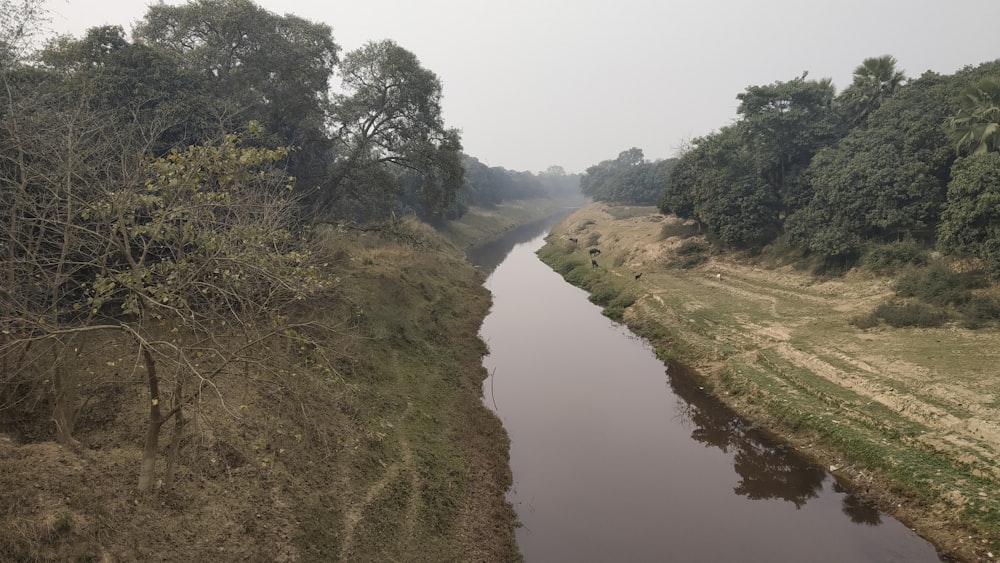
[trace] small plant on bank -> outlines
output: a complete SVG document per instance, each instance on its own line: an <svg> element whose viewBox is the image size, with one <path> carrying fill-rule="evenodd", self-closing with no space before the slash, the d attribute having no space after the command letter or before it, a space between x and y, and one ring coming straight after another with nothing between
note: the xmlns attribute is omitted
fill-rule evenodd
<svg viewBox="0 0 1000 563"><path fill-rule="evenodd" d="M709 249L709 244L703 240L697 239L688 239L681 243L676 251L678 258L674 266L684 269L690 269L704 262L708 259Z"/></svg>
<svg viewBox="0 0 1000 563"><path fill-rule="evenodd" d="M968 303L972 298L972 290L985 286L985 278L977 272L955 272L945 264L935 263L926 268L915 270L900 277L896 285L896 293L901 297L913 297L930 304L942 307L952 305L959 306Z"/></svg>
<svg viewBox="0 0 1000 563"><path fill-rule="evenodd" d="M686 239L698 235L700 232L696 223L685 223L674 221L669 222L665 222L661 228L659 235L659 240L664 240L675 237Z"/></svg>
<svg viewBox="0 0 1000 563"><path fill-rule="evenodd" d="M856 319L851 323L860 328L872 328L882 322L892 327L897 328L911 327L928 328L938 327L950 320L948 312L939 307L918 301L906 301L895 299L890 300L881 304L873 311L867 315Z"/></svg>

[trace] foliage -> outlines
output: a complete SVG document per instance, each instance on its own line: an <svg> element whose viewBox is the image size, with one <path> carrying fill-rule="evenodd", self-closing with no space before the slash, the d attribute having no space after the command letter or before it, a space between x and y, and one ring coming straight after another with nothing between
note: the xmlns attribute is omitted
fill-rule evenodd
<svg viewBox="0 0 1000 563"><path fill-rule="evenodd" d="M180 5L153 4L135 28L135 41L161 50L173 58L180 72L196 76L201 96L199 111L208 112L215 124L212 137L238 128L239 124L252 120L261 122L271 137L266 143L295 148L290 158L291 173L311 187L320 183L325 171L323 163L330 148L326 127L330 82L340 49L333 39L329 25L310 22L293 15L280 16L263 9L250 0L197 0ZM176 146L200 143L205 137L186 138Z"/></svg>
<svg viewBox="0 0 1000 563"><path fill-rule="evenodd" d="M877 109L888 99L898 92L905 85L906 77L903 72L896 69L896 59L889 54L879 57L866 58L854 71L852 84L839 95L837 100L846 116L848 123L852 126L857 126L863 123L871 113Z"/></svg>
<svg viewBox="0 0 1000 563"><path fill-rule="evenodd" d="M827 256L846 255L861 252L867 240L888 241L909 238L926 241L932 234L944 199L944 178L953 159L940 125L942 119L947 113L954 86L954 82L934 74L926 74L903 88L868 117L865 128L855 128L835 146L819 152L812 161L806 175L815 195L808 205L788 219L785 226L794 244Z"/></svg>
<svg viewBox="0 0 1000 563"><path fill-rule="evenodd" d="M447 218L452 219L462 216L469 205L492 207L511 200L548 198L559 199L581 199L578 174L566 174L562 167L554 166L539 174L509 170L502 167L490 167L473 156L463 155L463 162L465 182L457 194L455 203L447 212Z"/></svg>
<svg viewBox="0 0 1000 563"><path fill-rule="evenodd" d="M948 321L949 317L947 313L938 307L921 302L891 300L878 306L868 315L855 319L853 323L860 328L870 328L877 325L880 321L894 328L905 328L909 327L926 328L938 327Z"/></svg>
<svg viewBox="0 0 1000 563"><path fill-rule="evenodd" d="M633 147L620 153L616 159L603 161L588 168L580 179L580 189L586 195L599 201L638 205L654 205L664 187L669 172L677 160L671 159L649 162L645 160L641 149Z"/></svg>
<svg viewBox="0 0 1000 563"><path fill-rule="evenodd" d="M818 150L835 142L842 134L834 107L834 89L831 80L807 81L804 75L790 81L760 86L751 86L736 97L740 102L737 111L742 117L739 128L742 139L749 148L747 155L751 169L771 187L772 197L778 204L782 215L787 215L806 204L812 196L809 187L800 177L814 155Z"/></svg>
<svg viewBox="0 0 1000 563"><path fill-rule="evenodd" d="M682 242L676 250L678 257L677 266L684 269L692 268L706 261L707 261L710 248L708 244L702 240L698 239L690 239Z"/></svg>
<svg viewBox="0 0 1000 563"><path fill-rule="evenodd" d="M459 131L444 127L441 112L441 83L434 73L422 67L414 55L391 41L372 42L346 55L341 65L344 94L336 95L332 114L339 155L332 181L317 195L315 209L336 213L335 204L344 201L358 201L366 191L385 192L390 186L382 182L367 184L365 180L374 176L378 169L398 177L406 173L413 174L410 190L419 195L419 213L426 217L440 216L450 207L464 182ZM386 217L393 211L387 204L366 209L369 218Z"/></svg>
<svg viewBox="0 0 1000 563"><path fill-rule="evenodd" d="M903 267L910 266L923 266L928 264L928 252L922 245L912 240L903 240L884 244L874 245L864 253L861 261L864 266L879 274L890 274Z"/></svg>
<svg viewBox="0 0 1000 563"><path fill-rule="evenodd" d="M988 76L965 87L957 98L959 108L957 113L947 119L946 124L949 136L955 144L956 150L959 154L979 155L1000 150L1000 77Z"/></svg>
<svg viewBox="0 0 1000 563"><path fill-rule="evenodd" d="M921 268L899 277L896 284L896 294L902 297L913 297L927 303L941 307L952 305L961 305L970 301L972 297L972 290L983 286L982 278L974 273L959 273L952 270L946 265L936 262L924 268Z"/></svg>
<svg viewBox="0 0 1000 563"><path fill-rule="evenodd" d="M276 194L276 187L281 183L286 193L293 189L286 178L267 169L287 157L288 148L266 149L242 146L240 137L228 134L221 143L192 146L149 161L143 188L108 191L81 211L81 219L94 222L92 229L113 248L87 285L85 305L93 315L102 312L115 316L121 313L141 319L142 315L207 330L206 323L258 319L266 315L280 314L283 304L301 297L322 282L307 263L307 255L296 249L297 244L291 230L295 213L292 200Z"/></svg>
<svg viewBox="0 0 1000 563"><path fill-rule="evenodd" d="M714 237L724 244L736 246L750 246L759 244L771 239L778 228L778 203L772 189L755 171L749 151L743 139L744 131L738 125L724 128L706 137L694 140L691 149L680 158L670 179L669 190L683 198L685 207L689 207L692 216Z"/></svg>
<svg viewBox="0 0 1000 563"><path fill-rule="evenodd" d="M947 198L938 231L938 244L943 251L961 253L979 258L994 278L1000 277L1000 151L959 159L952 168L952 178L948 185Z"/></svg>

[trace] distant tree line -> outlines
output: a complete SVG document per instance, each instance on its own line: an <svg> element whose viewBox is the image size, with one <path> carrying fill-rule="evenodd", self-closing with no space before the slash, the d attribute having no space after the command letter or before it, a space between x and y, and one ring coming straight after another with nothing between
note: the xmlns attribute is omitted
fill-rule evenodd
<svg viewBox="0 0 1000 563"><path fill-rule="evenodd" d="M677 159L670 159L651 162L645 160L642 149L633 147L620 153L616 159L603 161L588 168L580 179L580 190L587 196L597 201L601 201L642 205L652 205L656 203L668 176Z"/></svg>

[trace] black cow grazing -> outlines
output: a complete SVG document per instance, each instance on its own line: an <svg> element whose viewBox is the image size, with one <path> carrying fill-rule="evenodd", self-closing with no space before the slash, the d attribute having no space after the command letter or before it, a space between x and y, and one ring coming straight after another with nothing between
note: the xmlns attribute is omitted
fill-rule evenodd
<svg viewBox="0 0 1000 563"><path fill-rule="evenodd" d="M577 243L578 241L578 239L576 238L569 238L568 240L573 243Z"/></svg>
<svg viewBox="0 0 1000 563"><path fill-rule="evenodd" d="M592 258L591 263L593 268L597 268L598 266L598 264L595 259L594 261Z"/></svg>
<svg viewBox="0 0 1000 563"><path fill-rule="evenodd" d="M637 281L641 278L642 274L643 273L639 273L634 276L634 279Z"/></svg>
<svg viewBox="0 0 1000 563"><path fill-rule="evenodd" d="M591 248L589 251L589 253L591 256L595 256L601 254L601 252L599 249L595 248Z"/></svg>

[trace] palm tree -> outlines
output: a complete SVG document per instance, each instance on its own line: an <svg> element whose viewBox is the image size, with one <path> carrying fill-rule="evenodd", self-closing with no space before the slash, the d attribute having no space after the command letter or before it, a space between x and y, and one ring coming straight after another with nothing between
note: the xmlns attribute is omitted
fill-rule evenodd
<svg viewBox="0 0 1000 563"><path fill-rule="evenodd" d="M906 80L905 74L901 71L896 69L896 59L888 54L883 56L865 59L854 71L852 84L842 93L841 97L848 114L851 125L857 125L861 123L887 99L896 93L903 85Z"/></svg>
<svg viewBox="0 0 1000 563"><path fill-rule="evenodd" d="M978 155L1000 150L1000 79L988 77L966 87L958 97L959 109L958 113L946 121L948 132L956 147L956 151L961 154Z"/></svg>

